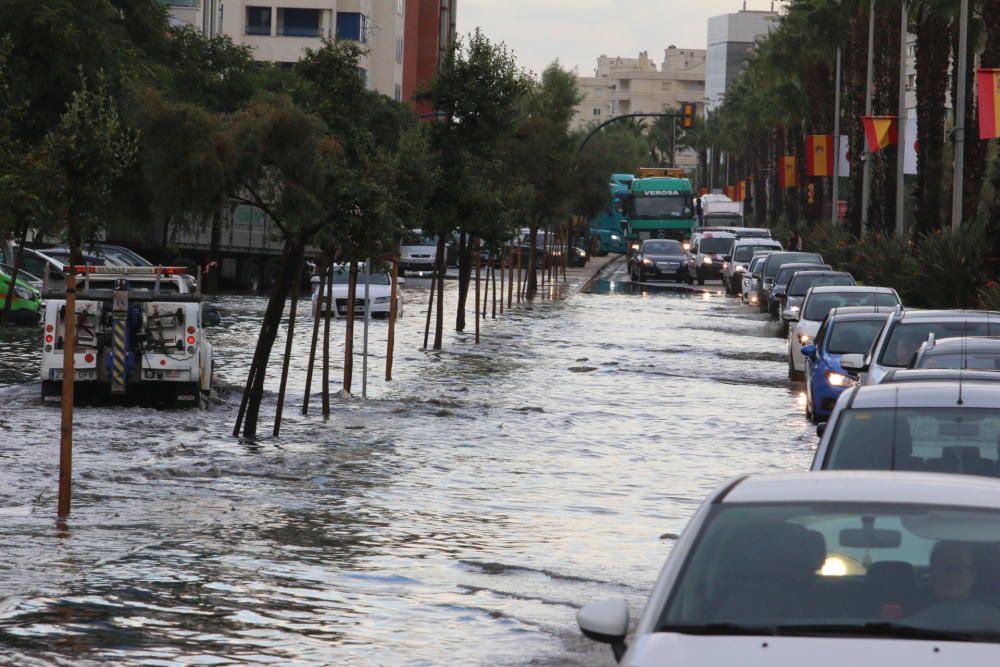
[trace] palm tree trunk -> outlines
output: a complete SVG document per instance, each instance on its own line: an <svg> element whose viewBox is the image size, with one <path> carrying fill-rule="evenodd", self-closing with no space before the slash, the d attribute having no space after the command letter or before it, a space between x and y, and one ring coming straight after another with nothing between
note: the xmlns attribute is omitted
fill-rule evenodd
<svg viewBox="0 0 1000 667"><path fill-rule="evenodd" d="M914 21L917 39L915 55L918 139L919 149L917 156L917 182L914 194L915 224L915 236L931 233L942 227L942 203L944 172L944 155L947 89L949 80L950 29L948 17L924 7L920 10Z"/></svg>

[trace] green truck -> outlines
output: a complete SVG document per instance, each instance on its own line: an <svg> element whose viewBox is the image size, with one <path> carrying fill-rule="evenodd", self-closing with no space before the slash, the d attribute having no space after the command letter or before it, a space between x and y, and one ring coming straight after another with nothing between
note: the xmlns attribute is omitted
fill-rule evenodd
<svg viewBox="0 0 1000 667"><path fill-rule="evenodd" d="M690 180L686 178L661 176L635 178L631 183L626 209L629 236L634 244L650 238L668 238L682 241L689 236L697 222L693 199L693 194Z"/></svg>
<svg viewBox="0 0 1000 667"><path fill-rule="evenodd" d="M39 318L40 301L40 291L19 277L13 289L10 317L10 322L18 324L36 324ZM4 305L4 301L10 291L11 277L7 267L0 267L0 313Z"/></svg>

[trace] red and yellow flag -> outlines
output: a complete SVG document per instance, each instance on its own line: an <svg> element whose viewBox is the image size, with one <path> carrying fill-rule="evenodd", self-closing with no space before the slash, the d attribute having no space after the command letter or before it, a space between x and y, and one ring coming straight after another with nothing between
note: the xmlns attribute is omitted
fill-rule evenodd
<svg viewBox="0 0 1000 667"><path fill-rule="evenodd" d="M897 118L894 116L864 116L862 119L864 126L869 152L874 153L888 146L897 143Z"/></svg>
<svg viewBox="0 0 1000 667"><path fill-rule="evenodd" d="M1000 69L978 69L977 74L979 105L980 140L1000 138Z"/></svg>
<svg viewBox="0 0 1000 667"><path fill-rule="evenodd" d="M797 161L795 156L781 156L779 159L778 169L779 187L786 188L797 187Z"/></svg>
<svg viewBox="0 0 1000 667"><path fill-rule="evenodd" d="M725 193L728 198L735 201L736 197L736 187L732 185L725 185Z"/></svg>
<svg viewBox="0 0 1000 667"><path fill-rule="evenodd" d="M819 177L832 176L834 172L834 154L833 135L806 135L806 143L807 175L811 177L815 176Z"/></svg>
<svg viewBox="0 0 1000 667"><path fill-rule="evenodd" d="M742 180L737 183L736 197L736 201L742 202L746 200L747 196L747 180Z"/></svg>

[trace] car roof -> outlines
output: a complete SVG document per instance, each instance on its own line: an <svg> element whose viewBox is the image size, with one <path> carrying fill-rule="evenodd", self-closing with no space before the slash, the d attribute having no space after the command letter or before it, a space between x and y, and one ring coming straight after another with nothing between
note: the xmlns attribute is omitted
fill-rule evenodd
<svg viewBox="0 0 1000 667"><path fill-rule="evenodd" d="M893 310L889 308L883 307L879 309L865 306L866 307L844 307L831 309L827 317L831 322L854 321L887 320Z"/></svg>
<svg viewBox="0 0 1000 667"><path fill-rule="evenodd" d="M811 270L807 269L807 270L796 272L795 277L796 278L804 276L808 277L817 276L838 276L842 275L847 276L851 276L850 272L827 269L817 269ZM790 265L784 265L782 268L783 269Z"/></svg>
<svg viewBox="0 0 1000 667"><path fill-rule="evenodd" d="M745 236L737 238L736 245L758 245L770 247L781 247L781 243L778 241L770 237Z"/></svg>
<svg viewBox="0 0 1000 667"><path fill-rule="evenodd" d="M997 408L1000 404L1000 386L994 381L964 380L960 383L956 381L935 381L931 380L895 383L891 382L874 385L864 385L856 391L850 402L852 409L866 408L923 407L948 407L960 405L964 408Z"/></svg>
<svg viewBox="0 0 1000 667"><path fill-rule="evenodd" d="M816 294L829 293L868 293L891 294L895 294L894 288L884 287L860 286L854 286L821 286L811 288L812 293Z"/></svg>
<svg viewBox="0 0 1000 667"><path fill-rule="evenodd" d="M907 310L902 313L900 317L901 320L924 320L947 321L978 320L988 321L994 318L998 319L998 325L1000 325L1000 312L996 311L976 310L956 310Z"/></svg>
<svg viewBox="0 0 1000 667"><path fill-rule="evenodd" d="M1000 382L1000 372L987 370L933 369L926 368L916 369L890 369L882 383L937 382L963 382L963 391L969 382Z"/></svg>
<svg viewBox="0 0 1000 667"><path fill-rule="evenodd" d="M928 348L923 351L928 355L941 354L953 354L956 352L967 352L1000 351L1000 337L968 336L970 337L955 337L936 339L933 347Z"/></svg>
<svg viewBox="0 0 1000 667"><path fill-rule="evenodd" d="M730 484L715 499L715 503L820 502L900 503L982 508L1000 510L1000 479L974 476L919 472L877 471L814 471L793 473L752 475Z"/></svg>

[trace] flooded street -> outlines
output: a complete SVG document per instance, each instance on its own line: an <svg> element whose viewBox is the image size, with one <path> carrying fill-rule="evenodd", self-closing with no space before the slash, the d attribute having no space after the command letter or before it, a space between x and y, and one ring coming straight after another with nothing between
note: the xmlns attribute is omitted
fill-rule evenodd
<svg viewBox="0 0 1000 667"><path fill-rule="evenodd" d="M444 353L420 352L428 283L411 278L405 289L405 315L398 324L394 382L384 383L385 321L372 323L369 400L334 398L332 419L323 422L317 395L306 418L300 412L312 320L300 320L281 438L269 438L284 339L276 343L258 442L244 443L230 436L266 300L255 297L220 297L223 326L210 330L221 388L204 411L80 407L76 413L73 513L65 527L55 525L59 411L39 404L36 329L0 332L0 664L331 664L378 665L611 664L610 649L579 638L574 616L578 606L596 597L626 597L637 614L676 536L706 492L730 476L749 471L805 470L811 458L816 436L802 416L802 387L788 384L784 341L765 317L718 293L631 286L622 268L570 299L520 307L483 326L483 345L473 346L471 310L467 334L447 333ZM334 321L332 391L340 389L344 324ZM361 395L360 323L353 392ZM448 284L448 313L453 309L455 284Z"/></svg>

